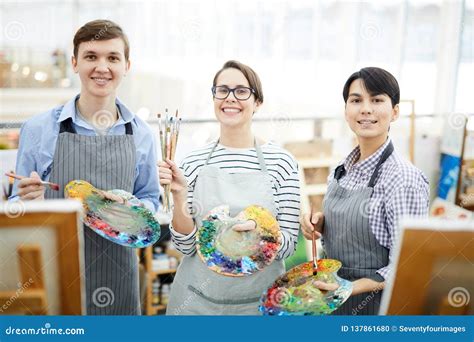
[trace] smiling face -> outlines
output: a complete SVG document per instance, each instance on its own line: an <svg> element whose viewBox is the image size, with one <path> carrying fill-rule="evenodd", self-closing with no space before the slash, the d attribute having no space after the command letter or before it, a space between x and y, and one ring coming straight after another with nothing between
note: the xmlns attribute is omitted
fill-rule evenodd
<svg viewBox="0 0 474 342"><path fill-rule="evenodd" d="M245 100L237 100L231 91L226 99L222 100L214 98L214 108L216 117L220 124L227 127L239 128L250 126L251 124L253 114L257 111L260 106L259 102L255 100L255 96L251 95L249 99ZM227 68L220 73L216 81L216 86L225 86L231 89L241 86L246 87L250 87L248 81L244 75L240 70L233 68Z"/></svg>
<svg viewBox="0 0 474 342"><path fill-rule="evenodd" d="M72 57L72 64L75 72L78 73L81 80L81 94L97 97L115 96L116 90L130 66L130 62L126 60L124 53L125 44L121 37L107 40L98 40L81 43L78 50L77 57Z"/></svg>
<svg viewBox="0 0 474 342"><path fill-rule="evenodd" d="M390 124L398 118L399 114L399 108L398 104L393 107L390 97L386 94L372 95L368 93L361 79L356 79L351 83L345 110L345 117L351 129L357 136L359 140L364 139L379 139L383 141L387 138Z"/></svg>

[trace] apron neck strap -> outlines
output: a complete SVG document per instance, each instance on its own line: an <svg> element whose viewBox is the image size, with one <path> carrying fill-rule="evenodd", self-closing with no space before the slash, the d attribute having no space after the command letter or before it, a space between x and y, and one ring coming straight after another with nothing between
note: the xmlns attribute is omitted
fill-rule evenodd
<svg viewBox="0 0 474 342"><path fill-rule="evenodd" d="M73 122L71 117L68 118L60 123L60 129L59 133L63 133L66 132L76 134L76 131L73 125Z"/></svg>
<svg viewBox="0 0 474 342"><path fill-rule="evenodd" d="M267 174L268 172L263 154L260 147L255 140L254 142L256 151L257 153L257 157L258 157L261 170L263 172Z"/></svg>
<svg viewBox="0 0 474 342"><path fill-rule="evenodd" d="M259 161L260 167L262 172L267 173L269 173L268 172L264 158L260 147L257 143L255 138L254 142L255 150L256 148L257 157ZM208 165L208 163L215 149L219 143L219 139L218 139L212 148L209 154L208 155L204 165Z"/></svg>
<svg viewBox="0 0 474 342"><path fill-rule="evenodd" d="M374 187L381 165L388 159L393 152L394 150L393 144L391 141L389 144L383 152L379 162L378 162L369 182L368 187Z"/></svg>
<svg viewBox="0 0 474 342"><path fill-rule="evenodd" d="M377 164L369 182L368 187L374 187L381 165L388 159L393 152L394 150L393 144L394 143L390 142L383 152ZM335 180L339 180L345 175L346 171L344 167L344 164L340 164L335 170L334 175Z"/></svg>
<svg viewBox="0 0 474 342"><path fill-rule="evenodd" d="M70 117L60 123L60 129L59 133L63 133L66 132L75 134L77 133L74 127L73 121L71 117ZM125 124L125 134L128 135L133 135L133 129L130 121ZM121 113L119 106L117 106L117 111L119 118L122 116ZM78 115L77 100L76 101L75 108L75 113L77 117Z"/></svg>
<svg viewBox="0 0 474 342"><path fill-rule="evenodd" d="M60 129L59 133L64 133L66 132L76 134L76 131L73 124L72 118L70 117L60 123ZM133 129L130 121L125 124L125 134L128 135L133 135Z"/></svg>

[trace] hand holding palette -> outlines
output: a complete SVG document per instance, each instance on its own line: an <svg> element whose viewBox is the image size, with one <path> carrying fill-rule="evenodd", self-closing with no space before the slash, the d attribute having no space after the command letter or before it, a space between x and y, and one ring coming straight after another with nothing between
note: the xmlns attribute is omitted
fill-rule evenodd
<svg viewBox="0 0 474 342"><path fill-rule="evenodd" d="M198 254L205 264L213 271L228 276L246 276L259 271L273 262L281 243L281 235L278 223L269 210L259 206L250 206L246 208L235 217L229 217L229 207L224 205L215 208L203 219L202 224L197 234L197 248ZM237 224L244 229L235 229Z"/></svg>
<svg viewBox="0 0 474 342"><path fill-rule="evenodd" d="M66 185L65 190L65 197L81 199L85 213L83 221L87 226L103 237L113 242L124 246L136 248L142 248L153 244L159 239L161 231L159 224L156 220L152 212L143 206L143 203L130 193L119 189L108 191L104 191L96 188L86 181L80 180L73 180Z"/></svg>
<svg viewBox="0 0 474 342"><path fill-rule="evenodd" d="M262 296L261 300L260 311L265 315L324 315L329 314L334 311L342 305L352 293L352 283L337 276L337 272L342 265L340 261L331 259L319 259L317 262L317 272L314 272L313 261L306 262L293 268L283 275L278 278L274 283ZM315 284L318 280L326 283L339 285L335 291L320 291Z"/></svg>

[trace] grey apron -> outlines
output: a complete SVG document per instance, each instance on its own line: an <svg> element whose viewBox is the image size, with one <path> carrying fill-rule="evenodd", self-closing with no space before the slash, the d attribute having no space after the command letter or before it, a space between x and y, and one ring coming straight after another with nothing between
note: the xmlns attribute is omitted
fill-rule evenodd
<svg viewBox="0 0 474 342"><path fill-rule="evenodd" d="M341 277L351 281L363 278L370 278L380 282L384 279L375 271L388 265L389 259L389 250L380 244L371 230L369 223L369 209L370 200L380 167L393 152L393 146L391 142L384 151L372 175L367 188L356 190L348 190L339 185L339 181L345 174L344 166L340 165L335 171L334 180L329 186L328 191L324 199L323 208L325 217L323 238L325 253L328 258L340 260L343 266L337 274ZM332 314L339 315L374 315L378 313L382 292L381 290L352 296L337 310Z"/></svg>
<svg viewBox="0 0 474 342"><path fill-rule="evenodd" d="M193 256L184 256L174 279L166 314L171 315L258 315L259 298L278 276L284 273L284 265L282 260L276 260L270 265L255 274L241 277L232 277L219 274L207 268L196 252ZM196 227L201 227L202 218L212 209L220 205L226 204L230 206L230 216L235 216L246 207L254 204L262 206L271 211L275 217L277 213L273 198L271 177L268 173L262 153L259 146L255 144L256 151L262 172L230 174L216 167L207 164L217 145L218 141L209 154L204 166L200 170L196 181L193 199L193 208L200 208L195 217Z"/></svg>
<svg viewBox="0 0 474 342"><path fill-rule="evenodd" d="M88 136L76 134L71 117L61 123L52 166L50 181L60 184L60 192L46 190L45 198L63 198L64 194L62 190L69 181L79 179L87 181L97 188L106 190L117 189L133 192L136 153L131 123L125 124L126 134L117 136ZM87 315L140 315L138 274L138 261L135 249L118 245L98 235L91 229L85 226L84 227L86 301Z"/></svg>

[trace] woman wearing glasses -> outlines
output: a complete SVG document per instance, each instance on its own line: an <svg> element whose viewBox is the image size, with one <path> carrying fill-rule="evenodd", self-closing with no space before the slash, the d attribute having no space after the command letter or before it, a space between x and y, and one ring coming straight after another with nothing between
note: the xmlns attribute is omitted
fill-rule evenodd
<svg viewBox="0 0 474 342"><path fill-rule="evenodd" d="M212 90L215 114L220 126L220 136L218 140L193 152L184 159L180 167L170 161L159 163L159 176L161 185L170 184L174 202L173 217L171 230L173 243L185 255L179 267L174 280L167 310L168 315L258 315L258 300L265 289L284 272L283 259L293 254L296 247L299 224L299 180L297 163L288 152L272 143L266 143L255 137L251 128L253 115L258 111L263 102L262 88L258 75L249 67L237 61L229 61L215 74ZM259 205L269 210L279 223L282 239L275 261L265 268L251 275L236 277L225 276L208 269L196 252L196 233L204 216L212 209L223 204L230 206L230 215L234 216L248 206ZM250 220L231 227L238 235L255 229L255 222Z"/></svg>

